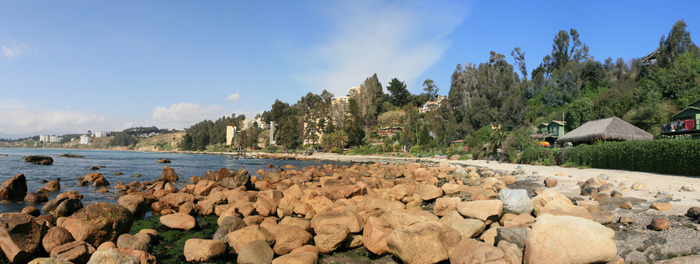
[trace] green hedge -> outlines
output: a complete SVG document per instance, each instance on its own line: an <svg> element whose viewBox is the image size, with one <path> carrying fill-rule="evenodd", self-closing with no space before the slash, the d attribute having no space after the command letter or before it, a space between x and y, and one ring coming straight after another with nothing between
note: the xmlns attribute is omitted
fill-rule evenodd
<svg viewBox="0 0 700 264"><path fill-rule="evenodd" d="M517 163L523 164L544 165L550 166L555 164L555 158L557 154L558 149L546 148L542 146L527 146L523 151L518 158Z"/></svg>
<svg viewBox="0 0 700 264"><path fill-rule="evenodd" d="M671 174L690 175L700 175L700 140L665 140L661 140L610 142L593 145L581 145L576 147L568 148L565 157L565 162L573 164L598 168L617 169Z"/></svg>

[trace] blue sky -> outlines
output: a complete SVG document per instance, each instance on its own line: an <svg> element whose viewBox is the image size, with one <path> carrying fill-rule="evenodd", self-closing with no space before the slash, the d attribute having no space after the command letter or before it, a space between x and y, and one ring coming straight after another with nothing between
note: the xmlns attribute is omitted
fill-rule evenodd
<svg viewBox="0 0 700 264"><path fill-rule="evenodd" d="M700 33L700 4L695 1L588 1L575 3L568 1L359 1L4 1L0 7L0 137L39 134L59 134L91 131L115 131L134 126L152 126L182 129L204 119L213 119L233 113L252 116L269 108L276 98L292 104L308 92L320 93L324 88L339 96L376 72L384 86L394 77L405 81L411 93L420 93L425 78L433 79L444 95L449 91L450 77L457 64L485 62L491 50L509 56L514 47L522 47L530 71L551 51L552 38L559 29L577 28L583 42L590 47L590 55L601 61L608 57L629 59L646 55L657 47L660 37L666 34L677 20L684 18L693 37Z"/></svg>

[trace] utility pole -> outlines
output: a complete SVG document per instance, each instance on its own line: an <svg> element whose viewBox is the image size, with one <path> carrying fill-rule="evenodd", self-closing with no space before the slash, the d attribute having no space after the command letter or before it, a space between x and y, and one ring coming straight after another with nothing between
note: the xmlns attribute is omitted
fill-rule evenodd
<svg viewBox="0 0 700 264"><path fill-rule="evenodd" d="M563 111L562 114L562 121L563 125L562 129L564 135L565 133L565 111Z"/></svg>

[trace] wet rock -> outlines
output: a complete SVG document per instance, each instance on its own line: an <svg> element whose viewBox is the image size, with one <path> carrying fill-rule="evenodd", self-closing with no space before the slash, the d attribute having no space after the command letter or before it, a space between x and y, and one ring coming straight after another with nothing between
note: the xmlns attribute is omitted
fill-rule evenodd
<svg viewBox="0 0 700 264"><path fill-rule="evenodd" d="M156 162L159 163L164 164L171 163L171 160L166 158L164 159L160 159Z"/></svg>
<svg viewBox="0 0 700 264"><path fill-rule="evenodd" d="M79 210L62 221L59 221L58 226L62 227L69 231L76 241L85 241L94 246L99 245L106 241L116 241L118 236L129 231L133 222L133 215L125 208L119 205L107 203L93 203Z"/></svg>
<svg viewBox="0 0 700 264"><path fill-rule="evenodd" d="M524 263L584 263L607 262L613 260L617 254L617 248L613 238L616 232L594 221L578 217L568 216L554 216L547 214L541 214L537 219L530 233L527 238L524 257Z"/></svg>
<svg viewBox="0 0 700 264"><path fill-rule="evenodd" d="M226 242L220 240L198 239L189 239L185 242L184 249L184 256L187 261L200 261L198 262L210 261L218 257L223 256L226 252Z"/></svg>
<svg viewBox="0 0 700 264"><path fill-rule="evenodd" d="M70 198L62 201L60 203L56 208L56 209L52 211L52 215L57 218L60 217L64 217L69 216L84 207L80 199L74 198Z"/></svg>
<svg viewBox="0 0 700 264"><path fill-rule="evenodd" d="M497 197L503 204L503 213L524 214L522 213L529 214L533 211L533 204L527 194L527 191L523 189L504 189L499 192Z"/></svg>
<svg viewBox="0 0 700 264"><path fill-rule="evenodd" d="M43 187L42 188L51 192L60 190L60 184L58 180L54 180L50 181Z"/></svg>
<svg viewBox="0 0 700 264"><path fill-rule="evenodd" d="M48 201L48 197L42 194L37 193L33 192L28 192L24 197L24 202L27 203L32 203L36 204L43 203Z"/></svg>
<svg viewBox="0 0 700 264"><path fill-rule="evenodd" d="M138 193L133 193L121 196L118 200L118 204L126 208L135 216L140 216L144 215L149 206L146 199L143 194ZM155 197L151 199L151 203Z"/></svg>
<svg viewBox="0 0 700 264"><path fill-rule="evenodd" d="M46 252L50 252L56 247L63 244L74 241L74 239L70 233L66 229L59 227L51 227L42 239L42 245Z"/></svg>
<svg viewBox="0 0 700 264"><path fill-rule="evenodd" d="M9 179L4 181L0 186L0 199L9 200L17 200L22 201L27 193L26 177L22 174L17 174Z"/></svg>
<svg viewBox="0 0 700 264"><path fill-rule="evenodd" d="M164 225L172 229L176 229L189 230L196 226L196 221L194 217L188 214L180 213L175 213L167 215L160 217L160 222Z"/></svg>
<svg viewBox="0 0 700 264"><path fill-rule="evenodd" d="M226 241L226 236L227 234L240 229L246 227L246 223L240 217L232 216L228 216L223 218L219 224L219 226L213 236L213 239L218 240Z"/></svg>
<svg viewBox="0 0 700 264"><path fill-rule="evenodd" d="M53 249L50 254L51 257L61 259L72 262L77 264L82 263L87 263L91 256L91 254L95 252L95 248L91 245L83 241L76 241L63 244L58 246Z"/></svg>
<svg viewBox="0 0 700 264"><path fill-rule="evenodd" d="M663 231L668 229L670 224L669 220L662 218L653 218L650 224L650 228L653 230L658 231Z"/></svg>
<svg viewBox="0 0 700 264"><path fill-rule="evenodd" d="M162 179L166 181L171 181L175 182L178 181L178 176L176 172L172 168L168 166L164 166L163 168L161 180Z"/></svg>
<svg viewBox="0 0 700 264"><path fill-rule="evenodd" d="M37 208L33 206L27 206L22 209L21 213L24 214L33 215L31 216L38 217L41 213L41 211Z"/></svg>
<svg viewBox="0 0 700 264"><path fill-rule="evenodd" d="M392 253L406 263L437 263L448 259L448 252L456 246L461 239L461 235L453 229L443 225L435 221L424 221L397 229L388 236L387 240L387 244Z"/></svg>
<svg viewBox="0 0 700 264"><path fill-rule="evenodd" d="M0 247L9 261L14 263L23 262L32 258L39 247L41 236L46 227L37 223L34 217L26 214L16 213L6 213L0 215Z"/></svg>
<svg viewBox="0 0 700 264"><path fill-rule="evenodd" d="M26 162L28 162L37 165L51 165L53 164L53 160L51 157L47 156L28 155L21 158Z"/></svg>

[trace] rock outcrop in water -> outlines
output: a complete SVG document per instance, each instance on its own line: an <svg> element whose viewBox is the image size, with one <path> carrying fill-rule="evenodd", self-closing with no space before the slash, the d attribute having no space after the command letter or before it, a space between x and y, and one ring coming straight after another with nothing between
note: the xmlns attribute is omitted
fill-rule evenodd
<svg viewBox="0 0 700 264"><path fill-rule="evenodd" d="M37 165L52 165L53 163L53 158L46 156L28 155L21 158L26 162L28 162Z"/></svg>
<svg viewBox="0 0 700 264"><path fill-rule="evenodd" d="M23 200L27 192L26 177L22 174L17 174L9 179L4 181L0 186L0 199L9 200Z"/></svg>

